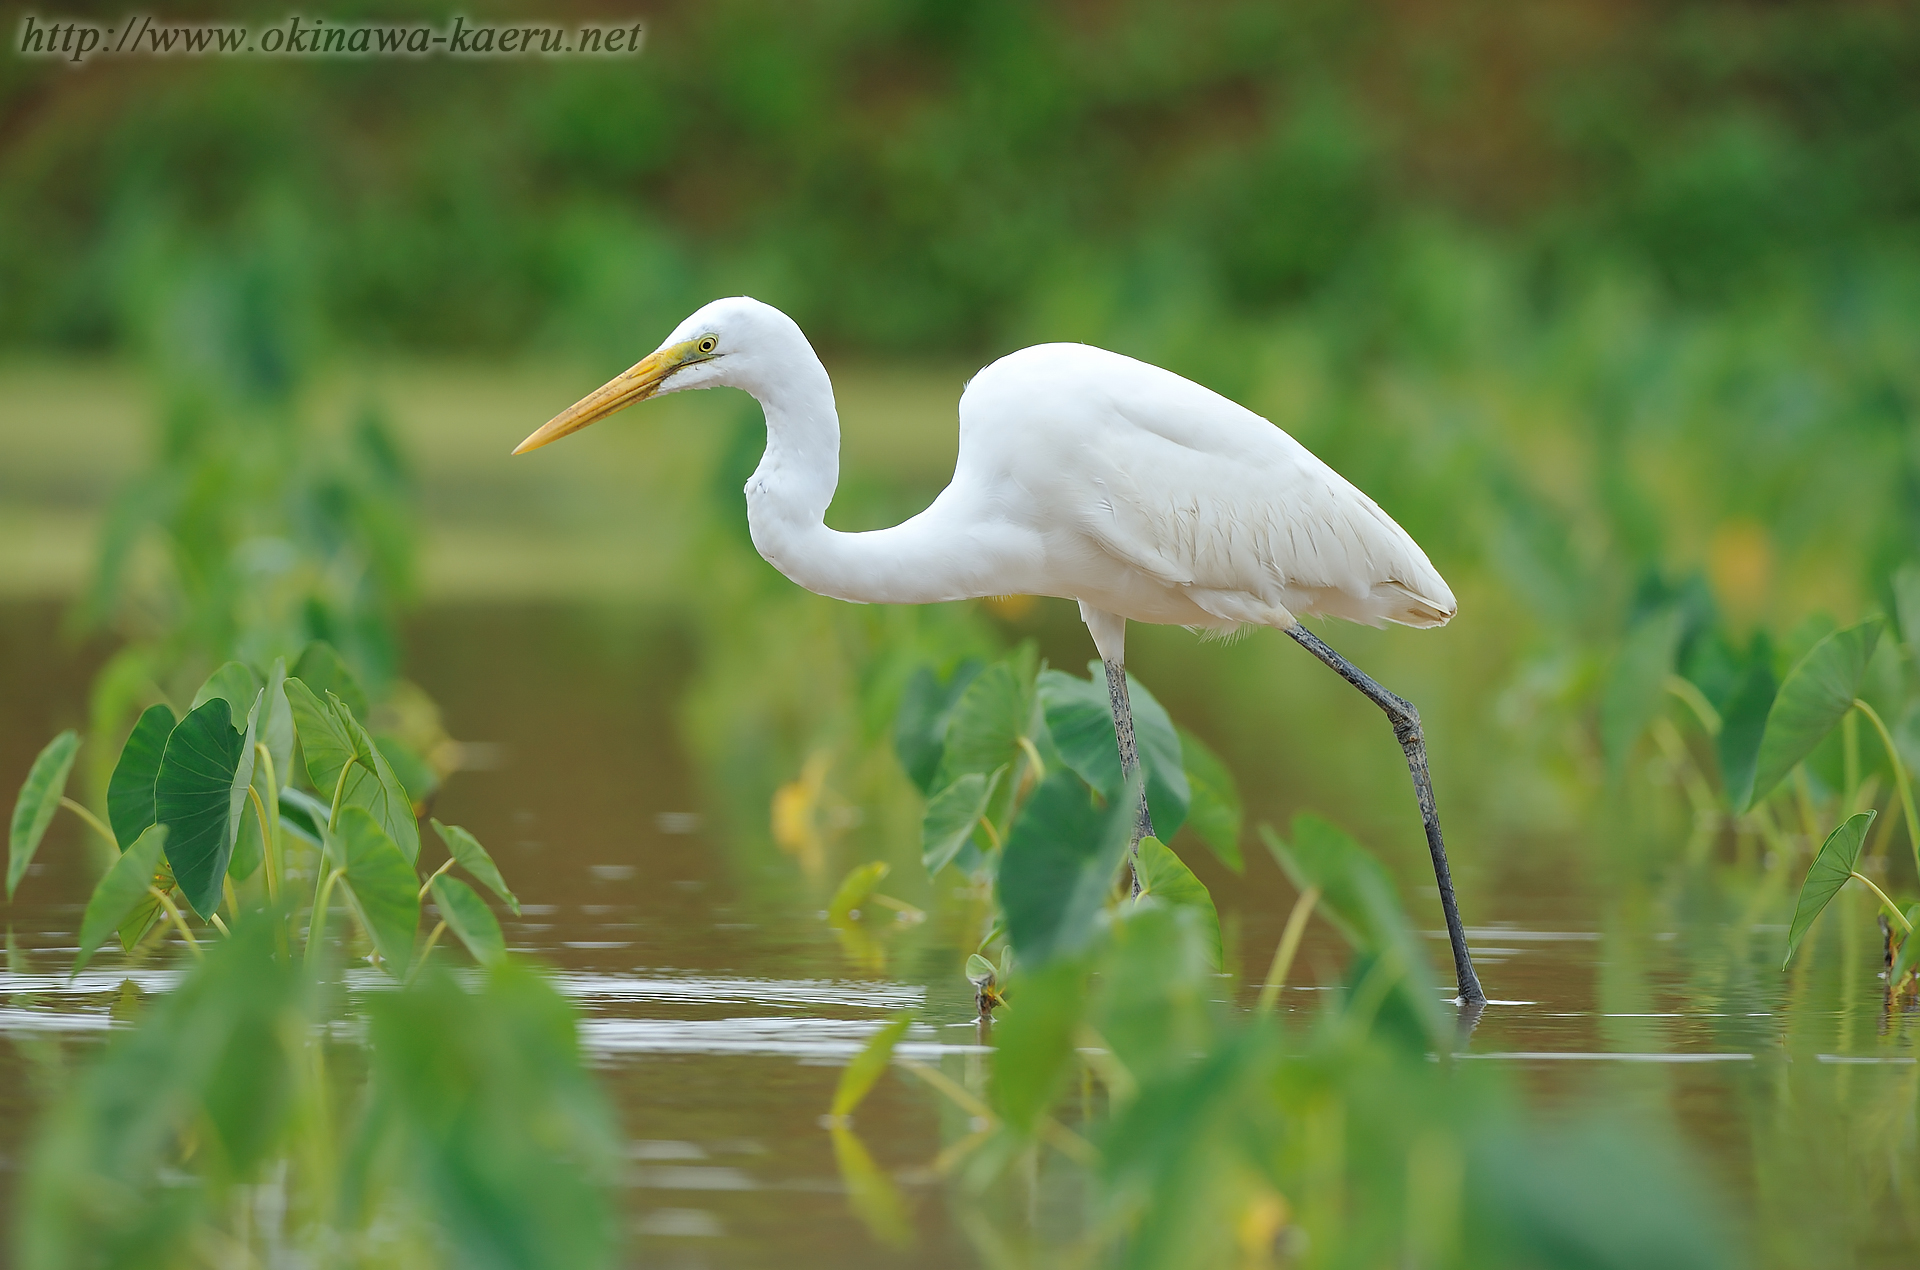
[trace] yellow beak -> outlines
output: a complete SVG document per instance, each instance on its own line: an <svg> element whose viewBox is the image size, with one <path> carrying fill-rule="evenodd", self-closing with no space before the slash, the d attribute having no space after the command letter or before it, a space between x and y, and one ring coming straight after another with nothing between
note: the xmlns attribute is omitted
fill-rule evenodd
<svg viewBox="0 0 1920 1270"><path fill-rule="evenodd" d="M652 395L669 374L697 356L697 340L690 340L658 350L556 416L521 442L512 453L518 455L537 449L613 414Z"/></svg>

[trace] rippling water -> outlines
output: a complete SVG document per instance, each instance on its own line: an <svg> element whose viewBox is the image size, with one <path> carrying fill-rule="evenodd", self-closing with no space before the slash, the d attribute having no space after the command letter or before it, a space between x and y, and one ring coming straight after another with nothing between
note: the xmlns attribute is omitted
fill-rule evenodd
<svg viewBox="0 0 1920 1270"><path fill-rule="evenodd" d="M494 744L498 770L454 777L435 810L489 842L525 906L504 924L511 946L549 965L584 1017L582 1041L615 1097L629 1145L626 1179L636 1261L690 1267L896 1264L849 1214L822 1118L841 1065L893 1011L917 1012L901 1052L977 1080L985 1054L961 967L964 932L933 921L888 943L882 962L849 952L822 919L825 881L808 882L784 855L741 845L738 824L764 824L764 809L721 807L674 738L677 695L690 667L671 639L636 633L619 651L580 655L580 632L562 612L431 612L412 632L412 671L444 705L454 734ZM1563 859L1478 866L1462 851L1477 963L1494 1000L1465 1043L1469 1059L1512 1067L1543 1115L1587 1105L1671 1108L1737 1204L1749 1201L1750 1150L1742 1128L1768 1084L1793 1065L1851 1069L1855 1089L1915 1079L1903 1018L1886 1014L1871 966L1871 917L1841 908L1834 937L1856 954L1819 982L1779 974L1780 925L1786 891L1752 900L1741 912L1661 929L1658 906L1603 891ZM8 959L0 984L0 1048L0 1144L9 1178L35 1108L32 1044L48 1037L85 1048L119 1026L129 999L166 991L174 973L151 966L123 972L101 961L74 979L66 976L87 881L70 826L57 828L12 912ZM52 609L0 609L0 673L9 696L0 728L0 763L18 773L49 734L78 718L91 658L55 641ZM942 1145L934 1096L907 1081L883 1080L858 1119L862 1139L908 1194L921 1238L914 1265L975 1264L928 1165ZM1219 887L1233 961L1263 967L1292 897L1270 862L1252 859L1246 881ZM1282 1008L1309 1015L1342 963L1323 931L1309 938ZM350 994L382 992L386 981L370 971L349 976ZM1437 967L1444 959L1444 936L1431 931ZM1416 914L1431 893L1409 896Z"/></svg>

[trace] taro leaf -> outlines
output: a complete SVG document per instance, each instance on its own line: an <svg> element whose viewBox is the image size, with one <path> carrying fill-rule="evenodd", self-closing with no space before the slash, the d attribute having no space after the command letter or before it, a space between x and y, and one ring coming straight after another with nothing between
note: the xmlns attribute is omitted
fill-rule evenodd
<svg viewBox="0 0 1920 1270"><path fill-rule="evenodd" d="M293 678L301 680L318 699L324 700L328 693L338 696L357 717L365 717L370 707L368 697L356 678L343 662L332 645L324 641L314 641L303 650L289 674Z"/></svg>
<svg viewBox="0 0 1920 1270"><path fill-rule="evenodd" d="M1141 838L1138 848L1142 890L1140 898L1152 897L1171 906L1191 908L1200 913L1209 935L1209 950L1214 969L1219 969L1223 960L1219 916L1208 889L1176 854L1155 837Z"/></svg>
<svg viewBox="0 0 1920 1270"><path fill-rule="evenodd" d="M195 913L204 918L218 907L252 773L251 722L245 735L233 729L227 699L215 696L187 714L169 735L154 785L156 821L170 827L165 852L180 889Z"/></svg>
<svg viewBox="0 0 1920 1270"><path fill-rule="evenodd" d="M1116 875L1125 859L1134 824L1138 777L1104 808L1096 806L1089 788L1071 771L1055 770L1034 791L1008 835L998 876L998 890L1010 941L1022 964L1037 970L1056 955L1076 953L1091 941Z"/></svg>
<svg viewBox="0 0 1920 1270"><path fill-rule="evenodd" d="M137 720L110 778L107 795L108 819L123 852L155 822L155 783L166 742L177 720L170 706L163 703L149 706Z"/></svg>
<svg viewBox="0 0 1920 1270"><path fill-rule="evenodd" d="M1086 967L1077 960L1063 959L1036 971L1023 971L1017 983L1017 1007L993 1028L995 1048L991 1091L994 1104L1012 1130L1030 1135L1039 1119L1052 1104L1070 1064L1074 1042L1088 1000Z"/></svg>
<svg viewBox="0 0 1920 1270"><path fill-rule="evenodd" d="M944 743L943 769L949 780L969 772L989 773L1013 761L1020 752L1019 739L1028 734L1032 723L1033 705L1031 690L1006 660L987 667L969 683L952 707Z"/></svg>
<svg viewBox="0 0 1920 1270"><path fill-rule="evenodd" d="M1358 952L1378 957L1393 956L1405 971L1398 981L1433 1043L1444 1049L1449 1045L1424 945L1410 926L1386 869L1342 830L1317 816L1301 813L1291 823L1292 841L1284 841L1263 825L1261 836L1298 891L1317 886L1322 894L1316 911L1330 920Z"/></svg>
<svg viewBox="0 0 1920 1270"><path fill-rule="evenodd" d="M190 709L196 709L214 697L221 697L229 703L233 718L243 718L261 692L262 685L256 673L249 667L237 661L230 661L220 666L201 686L193 698Z"/></svg>
<svg viewBox="0 0 1920 1270"><path fill-rule="evenodd" d="M280 823L282 831L289 831L316 847L321 845L329 808L312 795L300 789L290 786L280 792Z"/></svg>
<svg viewBox="0 0 1920 1270"><path fill-rule="evenodd" d="M894 729L895 750L904 769L923 794L930 794L940 771L945 748L944 740L952 706L983 666L976 658L960 663L945 684L939 680L931 667L921 666L906 684Z"/></svg>
<svg viewBox="0 0 1920 1270"><path fill-rule="evenodd" d="M851 1130L836 1124L829 1129L837 1168L851 1208L877 1243L896 1252L910 1250L914 1243L914 1233L906 1205L895 1183L877 1164L860 1140Z"/></svg>
<svg viewBox="0 0 1920 1270"><path fill-rule="evenodd" d="M1244 864L1239 843L1243 820L1243 808L1237 785L1231 773L1214 753L1187 729L1179 728L1177 732L1191 795L1188 823L1226 867L1236 874L1243 872Z"/></svg>
<svg viewBox="0 0 1920 1270"><path fill-rule="evenodd" d="M501 899L516 916L520 914L520 904L513 892L509 889L491 856L470 832L458 826L447 826L435 819L430 823L457 863L467 872Z"/></svg>
<svg viewBox="0 0 1920 1270"><path fill-rule="evenodd" d="M890 1064L896 1045L905 1035L911 1023L911 1015L901 1013L881 1027L841 1073L830 1108L830 1115L837 1118L849 1116L858 1107Z"/></svg>
<svg viewBox="0 0 1920 1270"><path fill-rule="evenodd" d="M343 882L381 958L384 970L396 979L403 979L411 956L419 914L418 879L410 864L379 822L364 807L343 807L332 839L339 849L344 869Z"/></svg>
<svg viewBox="0 0 1920 1270"><path fill-rule="evenodd" d="M1920 934L1908 934L1903 941L1888 980L1889 985L1897 987L1906 975L1920 960ZM1905 915L1909 926L1920 932L1920 903L1909 907Z"/></svg>
<svg viewBox="0 0 1920 1270"><path fill-rule="evenodd" d="M1730 807L1741 810L1752 803L1756 766L1769 712L1772 707L1777 689L1772 667L1765 655L1755 657L1737 683L1724 709L1721 733L1716 739L1724 793Z"/></svg>
<svg viewBox="0 0 1920 1270"><path fill-rule="evenodd" d="M1877 617L1832 634L1813 646L1788 672L1772 705L1758 752L1752 790L1742 810L1765 798L1793 768L1806 758L1853 706L1883 627L1883 620Z"/></svg>
<svg viewBox="0 0 1920 1270"><path fill-rule="evenodd" d="M165 825L155 824L150 827L112 863L95 888L85 908L79 936L79 947L72 973L77 976L107 939L133 917L144 901L158 908L150 892L164 856L164 845L169 831Z"/></svg>
<svg viewBox="0 0 1920 1270"><path fill-rule="evenodd" d="M954 859L970 839L983 814L1001 775L998 769L992 776L977 772L966 773L935 793L928 802L922 826L922 856L929 876L935 876Z"/></svg>
<svg viewBox="0 0 1920 1270"><path fill-rule="evenodd" d="M481 897L463 881L443 875L434 878L431 884L431 893L443 919L480 965L491 965L506 957L506 948L503 933L497 919Z"/></svg>
<svg viewBox="0 0 1920 1270"><path fill-rule="evenodd" d="M1790 966L1804 937L1816 919L1854 873L1868 830L1877 814L1873 809L1852 815L1830 834L1816 855L1801 889L1789 931L1786 955L1782 965L1783 971Z"/></svg>
<svg viewBox="0 0 1920 1270"><path fill-rule="evenodd" d="M330 807L344 767L348 768L340 806L361 806L372 813L411 864L418 857L418 828L409 798L369 736L337 696L322 702L302 680L288 679L284 688L294 717L309 775L321 799Z"/></svg>
<svg viewBox="0 0 1920 1270"><path fill-rule="evenodd" d="M1675 655L1685 616L1679 608L1669 608L1643 619L1628 632L1611 669L1603 693L1600 710L1600 732L1607 769L1611 776L1619 776L1629 751L1658 714L1664 701L1666 677L1673 671Z"/></svg>
<svg viewBox="0 0 1920 1270"><path fill-rule="evenodd" d="M854 868L846 875L829 904L828 919L832 925L843 926L854 920L853 913L866 901L889 871L889 865L883 861L874 861Z"/></svg>
<svg viewBox="0 0 1920 1270"><path fill-rule="evenodd" d="M293 718L285 690L287 672L284 658L278 658L272 666L265 688L265 713L259 727L259 739L266 747L272 762L278 788L284 790L292 778L292 759L295 735Z"/></svg>
<svg viewBox="0 0 1920 1270"><path fill-rule="evenodd" d="M78 733L70 729L57 735L37 756L19 793L10 823L7 896L11 900L59 806L80 742Z"/></svg>
<svg viewBox="0 0 1920 1270"><path fill-rule="evenodd" d="M1092 678L1084 680L1054 669L1039 676L1039 696L1052 739L1065 763L1110 801L1120 792L1121 772L1110 700L1101 662L1089 663ZM1170 839L1187 817L1191 793L1183 760L1181 742L1166 711L1139 682L1128 675L1128 693L1140 761L1147 778L1147 799L1157 835Z"/></svg>
<svg viewBox="0 0 1920 1270"><path fill-rule="evenodd" d="M965 976L970 984L977 990L983 987L996 984L998 980L998 971L993 962L978 952L970 955L965 965Z"/></svg>

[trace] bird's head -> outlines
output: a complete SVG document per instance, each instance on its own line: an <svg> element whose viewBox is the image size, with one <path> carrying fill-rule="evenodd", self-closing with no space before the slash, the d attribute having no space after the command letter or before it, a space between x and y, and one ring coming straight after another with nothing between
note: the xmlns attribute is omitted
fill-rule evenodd
<svg viewBox="0 0 1920 1270"><path fill-rule="evenodd" d="M746 296L711 301L684 320L653 353L550 420L514 448L517 455L542 447L637 402L668 393L723 386L752 388L770 367L771 360L797 340L803 348L806 341L790 318L771 306Z"/></svg>

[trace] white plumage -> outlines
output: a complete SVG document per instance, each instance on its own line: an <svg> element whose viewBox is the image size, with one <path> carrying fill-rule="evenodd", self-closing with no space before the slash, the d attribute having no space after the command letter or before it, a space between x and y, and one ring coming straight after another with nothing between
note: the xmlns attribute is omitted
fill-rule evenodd
<svg viewBox="0 0 1920 1270"><path fill-rule="evenodd" d="M1079 344L1046 344L1016 352L983 369L965 388L959 406L959 450L953 480L924 512L892 528L862 533L837 532L823 523L838 479L839 426L829 376L798 326L779 310L750 298L713 301L685 320L655 352L527 437L515 453L537 448L654 394L722 386L746 389L764 408L769 444L746 488L749 525L758 552L794 582L820 594L857 602L925 603L1013 593L1076 599L1106 667L1123 769L1138 765L1122 667L1126 620L1181 625L1222 633L1250 624L1281 628L1375 701L1392 719L1412 771L1452 941L1462 1001L1483 1001L1454 901L1428 776L1418 714L1297 624L1298 616L1325 615L1374 624L1443 625L1455 614L1455 597L1419 546L1380 507L1279 428L1222 396L1168 371L1113 353ZM1143 800L1139 830L1153 831Z"/></svg>

